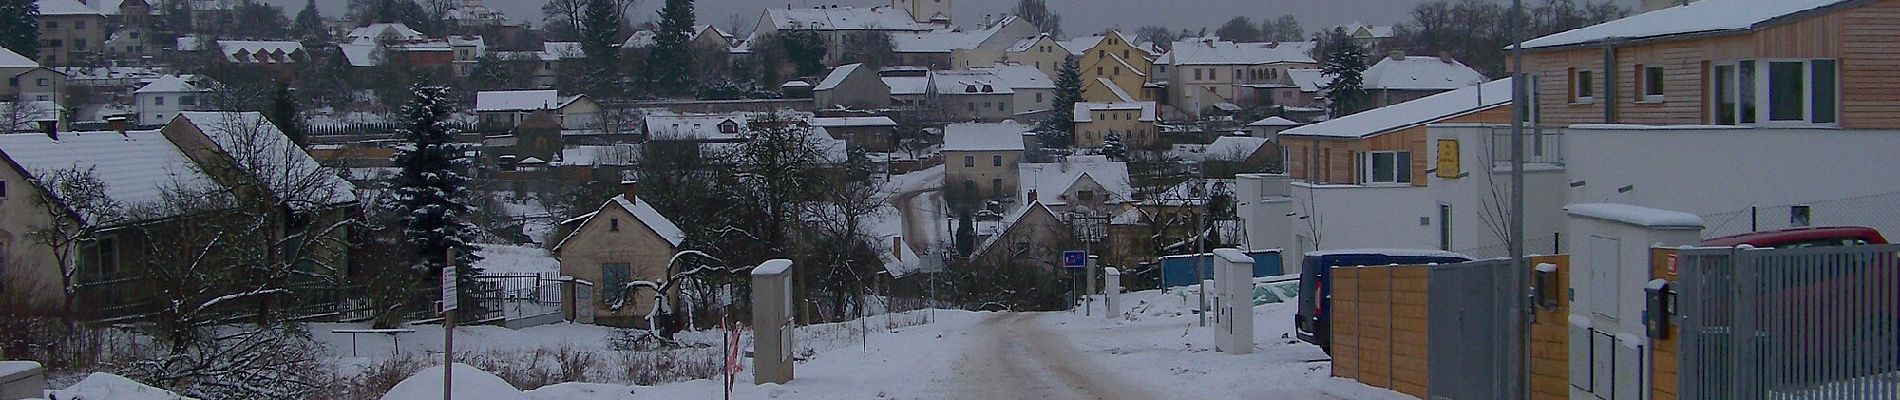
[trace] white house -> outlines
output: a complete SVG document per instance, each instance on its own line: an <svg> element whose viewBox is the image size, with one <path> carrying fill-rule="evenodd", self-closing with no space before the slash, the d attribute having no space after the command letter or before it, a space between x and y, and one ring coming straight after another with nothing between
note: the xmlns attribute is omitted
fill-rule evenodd
<svg viewBox="0 0 1900 400"><path fill-rule="evenodd" d="M203 81L199 79L172 75L165 75L134 91L136 122L141 125L163 125L183 111L195 111L205 109L205 95L211 91L202 85Z"/></svg>
<svg viewBox="0 0 1900 400"><path fill-rule="evenodd" d="M537 111L547 110L552 112L561 123L564 129L590 129L598 126L598 106L584 95L561 96L556 90L517 90L515 91L486 91L478 92L476 98L476 110L484 130L502 130L511 129L518 125L527 115Z"/></svg>

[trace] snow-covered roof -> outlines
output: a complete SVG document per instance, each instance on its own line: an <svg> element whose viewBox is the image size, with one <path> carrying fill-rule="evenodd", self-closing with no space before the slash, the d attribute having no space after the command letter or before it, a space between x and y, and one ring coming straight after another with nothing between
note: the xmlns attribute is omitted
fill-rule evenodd
<svg viewBox="0 0 1900 400"><path fill-rule="evenodd" d="M1669 229L1701 229L1705 226L1703 219L1697 215L1683 212L1657 209L1625 204L1599 203L1574 204L1564 207L1566 213L1572 216L1584 217L1650 228Z"/></svg>
<svg viewBox="0 0 1900 400"><path fill-rule="evenodd" d="M1073 55L1081 55L1088 50L1094 48L1108 37L1104 35L1098 35L1096 36L1080 37L1058 42L1061 46L1067 50Z"/></svg>
<svg viewBox="0 0 1900 400"><path fill-rule="evenodd" d="M1028 89L1055 89L1056 85L1049 75L1038 68L1010 63L997 63L990 67L971 68L972 70L989 72L1001 80L1003 84L1015 90Z"/></svg>
<svg viewBox="0 0 1900 400"><path fill-rule="evenodd" d="M1051 35L1044 33L1036 37L1023 39L1006 48L1006 51L1013 52L1025 52L1032 49L1045 38L1050 39L1062 51L1068 51L1067 47L1060 41L1054 41Z"/></svg>
<svg viewBox="0 0 1900 400"><path fill-rule="evenodd" d="M1236 43L1209 39L1198 41L1183 41L1174 43L1172 51L1164 57L1164 62L1170 65L1261 65L1279 63L1316 63L1304 48L1297 46L1279 46L1273 43Z"/></svg>
<svg viewBox="0 0 1900 400"><path fill-rule="evenodd" d="M926 77L882 77L881 79L885 84L891 88L891 93L893 96L902 95L922 95L927 93L932 78Z"/></svg>
<svg viewBox="0 0 1900 400"><path fill-rule="evenodd" d="M1024 163L1019 165L1019 197L1027 199L1030 191L1035 191L1037 198L1032 200L1051 205L1065 205L1070 201L1063 197L1070 189L1085 181L1093 181L1107 193L1096 193L1110 203L1133 200L1134 192L1126 163L1109 160L1102 156L1070 156L1064 162L1048 163Z"/></svg>
<svg viewBox="0 0 1900 400"><path fill-rule="evenodd" d="M1075 103L1075 122L1095 122L1095 111L1141 111L1141 122L1155 122L1155 102L1149 101L1135 101L1131 102L1097 103L1085 102Z"/></svg>
<svg viewBox="0 0 1900 400"><path fill-rule="evenodd" d="M134 93L173 93L196 92L205 91L206 89L200 88L185 79L175 75L163 75L150 83L134 91Z"/></svg>
<svg viewBox="0 0 1900 400"><path fill-rule="evenodd" d="M890 250L879 252L879 256L884 265L884 270L894 278L901 278L915 273L928 271L934 263L920 257L907 243L895 243ZM881 243L892 243L891 238L897 238L901 241L901 237L894 236L881 241Z"/></svg>
<svg viewBox="0 0 1900 400"><path fill-rule="evenodd" d="M978 95L1001 94L1014 94L1012 88L1001 78L996 75L994 71L982 70L952 70L948 71L932 71L930 81L937 94L952 95L974 94Z"/></svg>
<svg viewBox="0 0 1900 400"><path fill-rule="evenodd" d="M916 31L928 31L937 28L931 25L919 23L914 20L908 11L889 7L856 8L852 7L826 6L811 8L793 8L789 9L771 8L765 10L765 17L775 30L816 30L820 31L835 30Z"/></svg>
<svg viewBox="0 0 1900 400"><path fill-rule="evenodd" d="M1221 136L1208 145L1203 154L1209 159L1222 159L1230 156L1249 157L1271 142L1267 139L1245 136Z"/></svg>
<svg viewBox="0 0 1900 400"><path fill-rule="evenodd" d="M1436 57L1399 56L1385 58L1363 72L1363 87L1369 90L1376 89L1401 90L1450 90L1475 85L1487 81L1484 75L1454 59Z"/></svg>
<svg viewBox="0 0 1900 400"><path fill-rule="evenodd" d="M1278 116L1272 116L1249 124L1246 126L1269 127L1294 126L1298 126L1303 124Z"/></svg>
<svg viewBox="0 0 1900 400"><path fill-rule="evenodd" d="M13 68L27 68L40 67L40 64L35 61L9 49L4 48L0 48L0 67Z"/></svg>
<svg viewBox="0 0 1900 400"><path fill-rule="evenodd" d="M476 104L476 112L487 112L526 111L557 109L564 107L570 103L579 99L581 95L563 97L555 90L519 90L515 91L482 91L477 93Z"/></svg>
<svg viewBox="0 0 1900 400"><path fill-rule="evenodd" d="M751 113L716 113L712 114L678 113L660 111L648 113L644 118L645 127L649 136L656 140L708 140L729 141L741 139L748 122L755 114ZM721 132L719 126L728 122L737 125L737 132Z"/></svg>
<svg viewBox="0 0 1900 400"><path fill-rule="evenodd" d="M559 60L584 58L585 54L579 42L544 42L542 51L543 59Z"/></svg>
<svg viewBox="0 0 1900 400"><path fill-rule="evenodd" d="M95 15L104 16L100 11L75 0L37 0L40 15Z"/></svg>
<svg viewBox="0 0 1900 400"><path fill-rule="evenodd" d="M584 145L568 146L561 151L561 161L563 165L572 166L631 166L637 164L641 159L642 155L640 146L636 144L617 144L613 145Z"/></svg>
<svg viewBox="0 0 1900 400"><path fill-rule="evenodd" d="M1321 69L1290 69L1285 72L1288 79L1303 92L1316 92L1325 86L1331 83L1332 77L1325 74Z"/></svg>
<svg viewBox="0 0 1900 400"><path fill-rule="evenodd" d="M261 113L253 112L181 112L174 122L187 122L196 126L229 156L265 181L273 193L297 210L310 210L357 201L354 185L334 174L324 171L324 167Z"/></svg>
<svg viewBox="0 0 1900 400"><path fill-rule="evenodd" d="M221 40L217 42L227 61L237 63L288 63L296 61L289 56L303 50L302 43L295 41L255 41Z"/></svg>
<svg viewBox="0 0 1900 400"><path fill-rule="evenodd" d="M842 65L833 69L813 90L833 90L852 74L864 65L860 63Z"/></svg>
<svg viewBox="0 0 1900 400"><path fill-rule="evenodd" d="M1032 130L1030 126L1012 122L1002 123L968 123L952 124L945 127L943 151L1021 151L1025 149L1023 135Z"/></svg>
<svg viewBox="0 0 1900 400"><path fill-rule="evenodd" d="M1135 101L1133 96L1110 79L1106 77L1099 77L1095 79L1101 86L1106 88L1119 99L1123 101Z"/></svg>
<svg viewBox="0 0 1900 400"><path fill-rule="evenodd" d="M46 393L49 398L66 399L102 399L125 400L194 400L193 398L185 397L173 392L140 383L119 375L94 371L83 379L63 389L51 390ZM442 376L441 371L437 370L436 376ZM443 386L439 382L435 387Z"/></svg>
<svg viewBox="0 0 1900 400"><path fill-rule="evenodd" d="M1006 236L1014 227L1031 213L1038 213L1047 214L1052 217L1056 214L1043 203L1031 200L1028 205L1015 209L1004 215L991 235L985 239L975 250L972 254L977 255L985 254L989 248Z"/></svg>
<svg viewBox="0 0 1900 400"><path fill-rule="evenodd" d="M629 201L624 194L615 196L604 203L601 207L602 211L609 207L618 207L632 215L639 221L675 248L680 247L685 239L685 233L673 222L661 214L644 199L636 197L633 201ZM566 242L582 231L577 229L561 240L553 249L558 252ZM580 226L584 226L600 215L598 211L581 219Z"/></svg>
<svg viewBox="0 0 1900 400"><path fill-rule="evenodd" d="M1360 30L1365 30L1367 35L1374 38L1390 38L1395 36L1396 31L1393 26L1372 25L1361 22L1355 22L1337 27L1344 29L1348 35L1357 35Z"/></svg>
<svg viewBox="0 0 1900 400"><path fill-rule="evenodd" d="M1406 128L1427 124L1508 104L1511 98L1511 80L1507 78L1434 95L1408 102L1387 106L1310 125L1293 128L1280 134L1291 136L1314 136L1344 138L1362 138Z"/></svg>
<svg viewBox="0 0 1900 400"><path fill-rule="evenodd" d="M818 117L810 119L810 125L816 127L893 127L898 125L891 118L882 116L874 117Z"/></svg>
<svg viewBox="0 0 1900 400"><path fill-rule="evenodd" d="M974 49L997 32L993 30L971 31L957 31L941 30L934 31L911 33L894 33L890 35L894 51L898 53L948 53L958 49Z"/></svg>
<svg viewBox="0 0 1900 400"><path fill-rule="evenodd" d="M217 184L157 130L127 132L123 135L115 131L63 132L56 141L42 134L22 134L0 135L0 152L27 176L40 177L62 170L90 170L93 177L105 185L104 195L127 207L159 204L167 191L179 189L201 189ZM100 215L80 215L82 219L91 224L106 223ZM140 215L146 218L165 218L173 215Z"/></svg>
<svg viewBox="0 0 1900 400"><path fill-rule="evenodd" d="M340 44L338 47L352 67L371 67L380 65L381 61L377 55L381 49L381 46L372 44L356 45L358 44Z"/></svg>
<svg viewBox="0 0 1900 400"><path fill-rule="evenodd" d="M1803 12L1848 3L1855 0L1700 0L1684 5L1648 12L1617 20L1549 35L1524 42L1524 48L1546 48L1594 43L1609 39L1641 39L1700 33L1744 31L1755 29L1766 23Z"/></svg>
<svg viewBox="0 0 1900 400"><path fill-rule="evenodd" d="M424 34L401 23L377 23L353 29L347 36L351 44L366 45L380 44L377 42L385 37L396 40L421 40L427 38Z"/></svg>

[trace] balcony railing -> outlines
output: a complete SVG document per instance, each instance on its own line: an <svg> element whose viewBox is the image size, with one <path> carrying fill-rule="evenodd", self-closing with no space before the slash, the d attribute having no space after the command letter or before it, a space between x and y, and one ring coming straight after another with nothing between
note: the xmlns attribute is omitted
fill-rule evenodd
<svg viewBox="0 0 1900 400"><path fill-rule="evenodd" d="M1564 165L1563 149L1564 135L1560 129L1526 127L1523 133L1524 163L1560 166ZM1511 146L1511 130L1507 127L1501 127L1493 130L1490 146L1492 163L1501 166L1507 165L1512 161Z"/></svg>

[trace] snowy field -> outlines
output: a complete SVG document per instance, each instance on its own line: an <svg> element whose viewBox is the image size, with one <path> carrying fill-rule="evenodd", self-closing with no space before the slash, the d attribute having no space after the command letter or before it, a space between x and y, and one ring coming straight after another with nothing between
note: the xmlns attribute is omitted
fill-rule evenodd
<svg viewBox="0 0 1900 400"><path fill-rule="evenodd" d="M1149 291L1128 295L1129 310L1110 320L1098 312L1002 313L954 311L919 311L800 328L796 379L787 384L752 385L749 359L731 398L756 399L935 399L1006 398L1051 399L1407 399L1402 394L1330 377L1326 356L1315 347L1290 339L1293 303L1256 306L1256 352L1244 356L1213 352L1211 328L1201 328L1182 295ZM384 399L439 398L442 334L438 326L414 326L415 333L359 335L353 355L349 336L330 332L364 327L347 324L314 324L310 330L337 356L339 369L364 368L398 357L420 357L430 367L416 373ZM579 382L559 383L522 390L476 367L457 368L457 399L539 400L721 399L725 397L718 377L643 386ZM559 324L516 330L484 326L459 328L455 342L464 362L481 365L480 358L561 349L617 354L609 345L614 329L583 325ZM682 341L704 347L682 350L718 354L719 336L711 332L682 333ZM614 373L592 381L621 381Z"/></svg>

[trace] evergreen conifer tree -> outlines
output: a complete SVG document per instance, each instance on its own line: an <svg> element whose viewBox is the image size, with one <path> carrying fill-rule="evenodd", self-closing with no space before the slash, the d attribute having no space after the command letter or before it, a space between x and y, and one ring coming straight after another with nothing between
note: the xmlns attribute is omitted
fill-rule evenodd
<svg viewBox="0 0 1900 400"><path fill-rule="evenodd" d="M273 93L271 108L267 118L274 124L293 142L300 146L307 144L305 125L298 105L292 94L291 86L279 80Z"/></svg>
<svg viewBox="0 0 1900 400"><path fill-rule="evenodd" d="M306 38L323 40L327 40L327 30L324 25L320 12L316 7L314 0L307 0L305 5L297 14L295 18L294 26L296 33Z"/></svg>
<svg viewBox="0 0 1900 400"><path fill-rule="evenodd" d="M620 52L617 46L621 38L621 28L622 18L616 0L587 0L582 11L581 32L581 48L587 58L588 68L583 78L583 91L598 97L614 97L619 87Z"/></svg>
<svg viewBox="0 0 1900 400"><path fill-rule="evenodd" d="M412 87L413 99L402 108L406 124L398 133L410 146L396 152L392 162L401 170L390 184L395 189L384 206L403 218L405 243L414 250L415 272L425 276L437 276L447 265L457 269L459 287L472 288L478 270L473 267L476 229L470 221L473 210L468 204L467 179L463 174L468 165L464 146L457 143L455 131L446 123L452 112L447 88L419 82ZM465 289L460 296L463 314L474 315L480 313L473 298ZM446 260L450 249L455 250L456 260Z"/></svg>
<svg viewBox="0 0 1900 400"><path fill-rule="evenodd" d="M1041 138L1043 146L1047 148L1068 148L1074 145L1074 106L1081 101L1082 86L1079 63L1076 57L1069 57L1064 63L1056 82L1057 89L1052 103L1050 116L1038 125L1037 131Z"/></svg>
<svg viewBox="0 0 1900 400"><path fill-rule="evenodd" d="M1127 154L1122 138L1118 133L1110 133L1105 137L1102 149L1102 154L1112 160L1121 160L1125 158Z"/></svg>
<svg viewBox="0 0 1900 400"><path fill-rule="evenodd" d="M29 0L14 0L10 1L0 1L0 46L33 60L38 60L40 47L38 31L39 27L38 19L39 13L38 2Z"/></svg>
<svg viewBox="0 0 1900 400"><path fill-rule="evenodd" d="M1332 77L1332 81L1322 88L1329 107L1329 115L1335 118L1341 117L1359 112L1364 105L1365 91L1363 87L1363 73L1367 68L1365 50L1347 36L1343 29L1336 27L1331 45L1326 51L1326 59L1322 67L1322 75Z"/></svg>
<svg viewBox="0 0 1900 400"><path fill-rule="evenodd" d="M689 36L695 23L693 0L666 0L659 14L661 19L655 37L655 41L649 63L656 90L664 94L674 95L691 92L694 88L694 61Z"/></svg>

